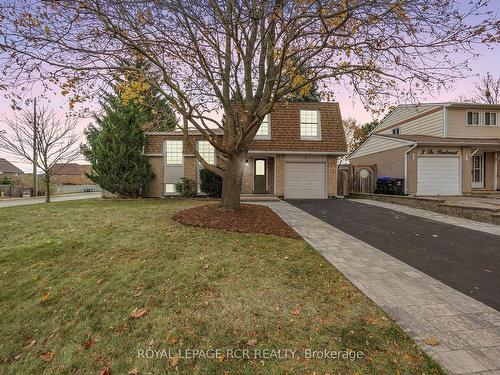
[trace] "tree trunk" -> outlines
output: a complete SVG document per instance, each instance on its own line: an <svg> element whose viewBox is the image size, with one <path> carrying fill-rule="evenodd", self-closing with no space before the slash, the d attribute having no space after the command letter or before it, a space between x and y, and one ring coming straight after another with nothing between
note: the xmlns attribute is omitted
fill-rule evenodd
<svg viewBox="0 0 500 375"><path fill-rule="evenodd" d="M49 177L46 173L45 178L45 189L46 187L45 201L46 203L50 203L51 196L50 187L50 175Z"/></svg>
<svg viewBox="0 0 500 375"><path fill-rule="evenodd" d="M220 206L221 209L234 211L240 209L240 199L243 175L243 171L245 166L246 152L230 155L225 168L222 185L222 194Z"/></svg>

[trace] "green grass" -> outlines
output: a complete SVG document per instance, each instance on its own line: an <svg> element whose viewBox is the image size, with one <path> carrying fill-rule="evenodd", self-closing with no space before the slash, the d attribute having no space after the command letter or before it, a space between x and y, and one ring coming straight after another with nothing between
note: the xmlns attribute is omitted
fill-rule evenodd
<svg viewBox="0 0 500 375"><path fill-rule="evenodd" d="M170 219L175 211L201 203L196 201L102 201L94 200L0 209L0 374L99 373L104 367L110 367L112 374L126 374L135 367L143 374L176 373L169 359L138 358L138 350L181 350L190 348L249 349L252 357L254 349L277 348L296 349L296 359L180 359L177 367L180 373L199 374L275 374L280 373L335 374L400 373L404 374L441 373L440 369L380 310L305 242L265 235L249 235L180 226ZM356 360L304 359L305 348L364 351L365 358ZM129 315L137 308L147 308L147 314L138 320ZM53 360L45 363L39 357L46 352L54 352ZM83 346L89 337L96 343L90 348Z"/></svg>

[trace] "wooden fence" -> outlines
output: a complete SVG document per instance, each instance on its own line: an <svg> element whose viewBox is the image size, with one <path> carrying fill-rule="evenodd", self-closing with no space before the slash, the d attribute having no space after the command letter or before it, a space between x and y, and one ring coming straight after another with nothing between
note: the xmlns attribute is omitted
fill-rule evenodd
<svg viewBox="0 0 500 375"><path fill-rule="evenodd" d="M22 187L14 185L0 185L0 197L18 198L22 198L23 196L24 189Z"/></svg>
<svg viewBox="0 0 500 375"><path fill-rule="evenodd" d="M338 181L337 191L339 196L349 196L350 193L374 193L376 188L377 172L376 165L357 166L347 165L340 165L338 169L337 183Z"/></svg>

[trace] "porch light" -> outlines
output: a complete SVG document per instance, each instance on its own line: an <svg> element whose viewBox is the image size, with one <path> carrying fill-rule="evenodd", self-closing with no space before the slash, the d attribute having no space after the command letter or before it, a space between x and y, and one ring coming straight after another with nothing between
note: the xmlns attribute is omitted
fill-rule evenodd
<svg viewBox="0 0 500 375"><path fill-rule="evenodd" d="M248 166L248 160L245 160L245 166Z"/></svg>

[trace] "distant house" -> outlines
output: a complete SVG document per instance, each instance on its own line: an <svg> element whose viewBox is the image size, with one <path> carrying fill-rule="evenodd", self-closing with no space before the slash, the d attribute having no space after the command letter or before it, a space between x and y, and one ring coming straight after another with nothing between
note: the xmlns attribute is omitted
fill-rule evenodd
<svg viewBox="0 0 500 375"><path fill-rule="evenodd" d="M85 173L90 173L91 165L82 165L75 163L69 163L67 164L55 164L53 168L54 173L52 177L52 182L57 185L86 185L95 184L87 177Z"/></svg>
<svg viewBox="0 0 500 375"><path fill-rule="evenodd" d="M5 177L16 177L20 176L24 174L24 172L11 163L5 159L4 158L0 158L0 176Z"/></svg>

